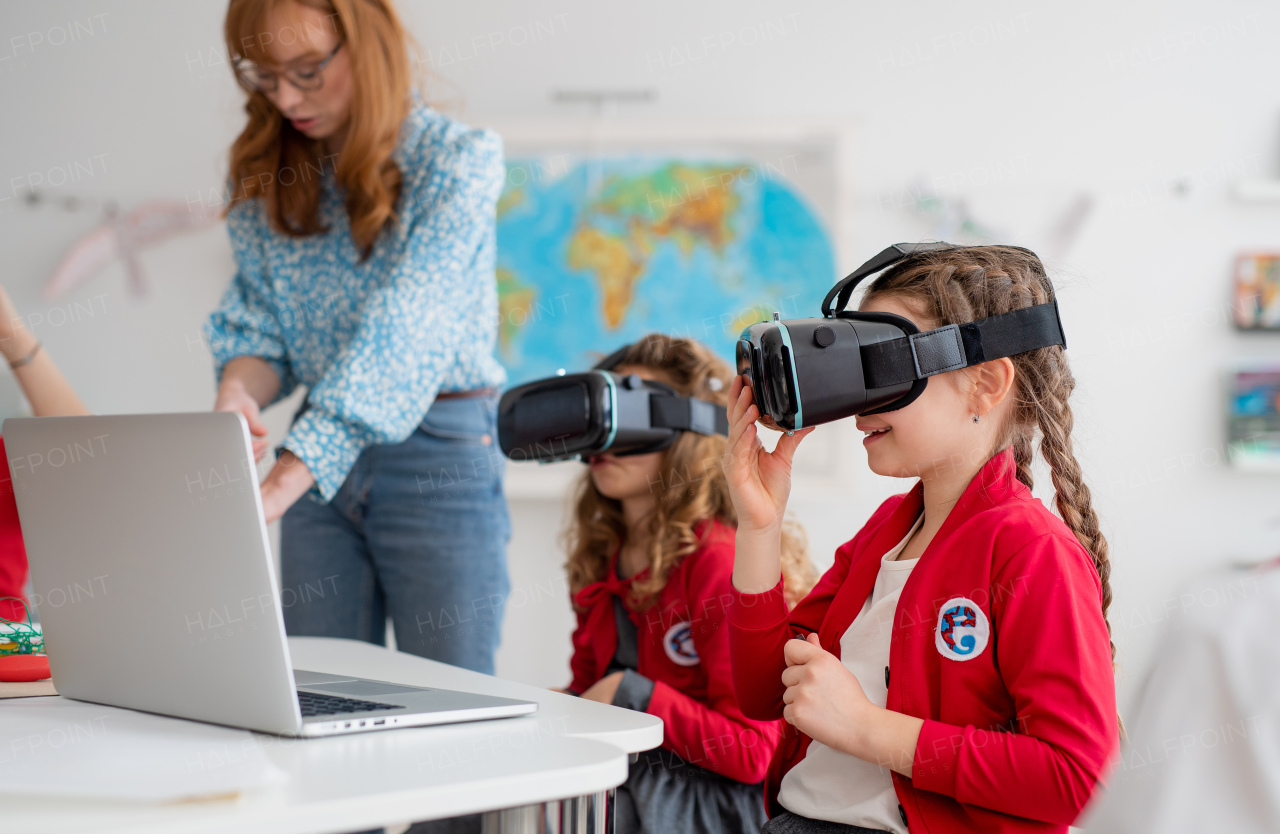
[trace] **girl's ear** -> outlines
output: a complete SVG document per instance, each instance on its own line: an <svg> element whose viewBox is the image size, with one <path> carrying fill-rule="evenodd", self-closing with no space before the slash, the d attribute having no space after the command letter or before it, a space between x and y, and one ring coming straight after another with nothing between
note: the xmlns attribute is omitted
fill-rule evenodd
<svg viewBox="0 0 1280 834"><path fill-rule="evenodd" d="M1015 370L1012 361L1007 357L983 363L971 369L973 385L970 393L974 414L978 416L985 415L997 408L1010 395L1015 379Z"/></svg>

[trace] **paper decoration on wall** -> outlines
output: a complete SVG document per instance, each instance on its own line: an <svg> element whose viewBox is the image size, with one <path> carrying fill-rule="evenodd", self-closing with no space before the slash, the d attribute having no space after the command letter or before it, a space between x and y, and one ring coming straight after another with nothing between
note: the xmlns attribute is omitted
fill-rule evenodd
<svg viewBox="0 0 1280 834"><path fill-rule="evenodd" d="M925 187L917 186L907 191L915 196L908 208L911 213L931 226L929 238L933 240L957 240L972 238L988 241L1002 239L1006 235L974 217L966 200L962 197L945 197Z"/></svg>
<svg viewBox="0 0 1280 834"><path fill-rule="evenodd" d="M1085 193L1076 194L1062 207L1053 211L1046 225L1039 228L1009 228L1006 224L990 222L986 215L980 219L970 207L970 198L963 196L945 196L926 186L917 185L905 190L911 198L906 205L907 211L931 227L927 239L953 241L959 243L983 243L1010 242L1032 248L1045 262L1053 262L1064 256L1075 242L1094 205L1093 197Z"/></svg>
<svg viewBox="0 0 1280 834"><path fill-rule="evenodd" d="M1093 208L1094 202L1093 198L1084 192L1075 196L1062 211L1056 215L1042 236L1042 241L1035 248L1044 261L1055 261L1064 256L1074 243Z"/></svg>
<svg viewBox="0 0 1280 834"><path fill-rule="evenodd" d="M100 206L104 219L102 223L79 238L66 253L45 282L41 295L48 300L54 300L84 284L117 258L124 264L129 287L135 296L147 293L148 286L139 258L141 250L157 245L174 236L201 230L218 223L219 213L216 208L162 200L149 201L128 212L121 211L115 201L99 201L69 197L52 199L39 192L31 191L24 201L31 206L49 202L71 211Z"/></svg>
<svg viewBox="0 0 1280 834"><path fill-rule="evenodd" d="M217 223L218 213L202 207L192 207L176 202L152 201L125 213L108 208L105 222L81 237L64 256L45 283L42 294L45 299L53 300L79 287L117 258L123 262L131 291L138 296L147 293L148 285L138 256L144 248L154 246L174 236L203 229Z"/></svg>

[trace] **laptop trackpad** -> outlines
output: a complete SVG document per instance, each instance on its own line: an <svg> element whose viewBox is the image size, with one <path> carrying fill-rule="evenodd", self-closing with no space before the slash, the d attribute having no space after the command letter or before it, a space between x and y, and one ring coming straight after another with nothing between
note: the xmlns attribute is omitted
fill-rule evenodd
<svg viewBox="0 0 1280 834"><path fill-rule="evenodd" d="M418 687L401 686L370 681L354 680L345 682L305 686L309 690L332 693L342 695L370 697L422 692L430 690Z"/></svg>

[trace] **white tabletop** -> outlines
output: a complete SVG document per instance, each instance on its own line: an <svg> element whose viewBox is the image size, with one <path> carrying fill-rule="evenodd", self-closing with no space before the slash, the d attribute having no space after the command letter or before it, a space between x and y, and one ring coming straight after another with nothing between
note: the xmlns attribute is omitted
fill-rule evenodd
<svg viewBox="0 0 1280 834"><path fill-rule="evenodd" d="M510 722L533 722L559 735L578 737L607 742L631 754L660 746L663 738L663 722L655 716L614 707L494 677L356 641L321 638L291 637L289 643L294 669L348 675L415 685L466 691L539 702L539 711L528 718L506 720Z"/></svg>
<svg viewBox="0 0 1280 834"><path fill-rule="evenodd" d="M5 832L197 832L233 830L240 832L342 832L412 820L445 817L588 794L617 786L627 777L628 753L656 747L663 740L661 719L487 676L354 641L291 637L290 646L296 668L538 701L540 711L527 717L433 727L411 728L321 739L294 740L256 734L251 738L289 777L284 785L251 792L229 800L165 804L1 797ZM4 702L0 700L0 725L4 720Z"/></svg>

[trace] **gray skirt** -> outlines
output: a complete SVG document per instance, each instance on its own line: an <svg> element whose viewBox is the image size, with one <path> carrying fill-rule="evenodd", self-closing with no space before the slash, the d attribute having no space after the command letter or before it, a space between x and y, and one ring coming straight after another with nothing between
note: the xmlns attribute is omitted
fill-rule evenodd
<svg viewBox="0 0 1280 834"><path fill-rule="evenodd" d="M689 763L669 751L660 748L641 753L631 765L628 780L617 789L616 834L674 834L733 833L757 834L766 820L762 783L748 784L734 780Z"/></svg>

